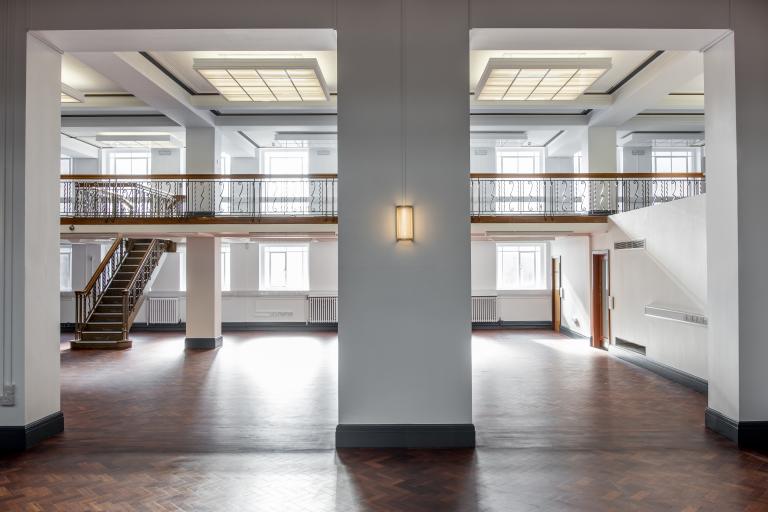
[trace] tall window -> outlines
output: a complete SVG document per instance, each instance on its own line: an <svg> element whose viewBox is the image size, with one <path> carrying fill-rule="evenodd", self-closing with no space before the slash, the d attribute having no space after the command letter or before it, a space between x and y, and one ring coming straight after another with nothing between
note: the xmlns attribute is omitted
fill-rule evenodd
<svg viewBox="0 0 768 512"><path fill-rule="evenodd" d="M573 173L582 173L587 171L583 168L582 170L583 155L581 151L579 151L574 154L573 159Z"/></svg>
<svg viewBox="0 0 768 512"><path fill-rule="evenodd" d="M177 250L179 261L179 291L186 291L186 273L187 268L186 263L186 250L185 246L178 246Z"/></svg>
<svg viewBox="0 0 768 512"><path fill-rule="evenodd" d="M680 149L660 150L654 149L652 152L652 170L659 173L668 172L695 172L698 168L699 151L695 149Z"/></svg>
<svg viewBox="0 0 768 512"><path fill-rule="evenodd" d="M541 172L542 167L542 153L539 149L527 150L523 149L517 150L497 149L496 153L497 167L497 172L502 173L536 173Z"/></svg>
<svg viewBox="0 0 768 512"><path fill-rule="evenodd" d="M61 154L60 157L60 174L64 175L73 173L73 157Z"/></svg>
<svg viewBox="0 0 768 512"><path fill-rule="evenodd" d="M231 246L228 244L221 244L221 291L231 291Z"/></svg>
<svg viewBox="0 0 768 512"><path fill-rule="evenodd" d="M107 172L111 174L116 174L139 175L150 174L151 166L151 152L137 151L128 152L124 151L116 152L108 152L107 165Z"/></svg>
<svg viewBox="0 0 768 512"><path fill-rule="evenodd" d="M283 244L279 245L263 244L261 248L260 269L260 289L272 291L305 291L309 289L308 252L309 248L308 244Z"/></svg>
<svg viewBox="0 0 768 512"><path fill-rule="evenodd" d="M534 290L546 288L546 274L545 267L546 245L538 243L515 244L509 243L499 244L497 246L497 290Z"/></svg>
<svg viewBox="0 0 768 512"><path fill-rule="evenodd" d="M60 249L60 291L72 291L72 250L71 246L62 246Z"/></svg>
<svg viewBox="0 0 768 512"><path fill-rule="evenodd" d="M308 150L289 150L275 149L273 150L266 150L261 153L263 168L266 174L304 174L308 172Z"/></svg>

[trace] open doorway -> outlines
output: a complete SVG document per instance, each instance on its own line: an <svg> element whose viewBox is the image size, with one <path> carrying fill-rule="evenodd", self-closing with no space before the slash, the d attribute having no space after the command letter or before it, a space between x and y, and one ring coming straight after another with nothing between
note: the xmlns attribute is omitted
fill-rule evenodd
<svg viewBox="0 0 768 512"><path fill-rule="evenodd" d="M596 348L606 348L610 343L610 270L609 255L607 251L601 251L592 253L592 346Z"/></svg>

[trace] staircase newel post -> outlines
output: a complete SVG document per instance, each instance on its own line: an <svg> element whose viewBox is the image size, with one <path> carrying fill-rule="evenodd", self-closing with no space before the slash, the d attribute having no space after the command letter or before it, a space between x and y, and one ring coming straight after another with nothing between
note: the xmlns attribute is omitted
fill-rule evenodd
<svg viewBox="0 0 768 512"><path fill-rule="evenodd" d="M76 291L75 294L76 305L75 306L76 311L75 328L75 340L80 341L82 328L82 291Z"/></svg>

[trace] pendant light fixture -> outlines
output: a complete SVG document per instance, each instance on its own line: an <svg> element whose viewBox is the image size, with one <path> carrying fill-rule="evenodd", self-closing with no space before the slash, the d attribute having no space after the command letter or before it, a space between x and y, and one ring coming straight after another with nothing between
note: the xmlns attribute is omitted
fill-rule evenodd
<svg viewBox="0 0 768 512"><path fill-rule="evenodd" d="M401 78L401 144L402 160L401 164L402 170L402 197L400 205L396 205L396 241L414 241L414 210L413 205L407 203L407 141L406 130L407 122L406 83L406 19L405 10L406 0L401 0Z"/></svg>

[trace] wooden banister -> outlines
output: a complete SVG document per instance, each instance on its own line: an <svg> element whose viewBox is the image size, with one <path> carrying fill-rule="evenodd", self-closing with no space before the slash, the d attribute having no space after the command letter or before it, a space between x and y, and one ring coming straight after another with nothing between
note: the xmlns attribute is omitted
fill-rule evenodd
<svg viewBox="0 0 768 512"><path fill-rule="evenodd" d="M123 239L122 235L118 234L115 240L96 269L85 287L78 293L83 294L89 293L95 285L112 256L122 243Z"/></svg>
<svg viewBox="0 0 768 512"><path fill-rule="evenodd" d="M136 175L110 175L106 174L98 175L61 175L61 181L80 181L97 180L102 181L135 180L139 181L168 180L190 181L203 180L257 180L280 179L333 179L337 178L337 174L333 173L309 174L260 174L256 173L252 174L185 174L158 174Z"/></svg>
<svg viewBox="0 0 768 512"><path fill-rule="evenodd" d="M470 173L471 179L531 179L536 180L559 179L588 180L624 180L647 179L703 179L706 175L702 173L649 173L646 172L642 173L518 173Z"/></svg>

